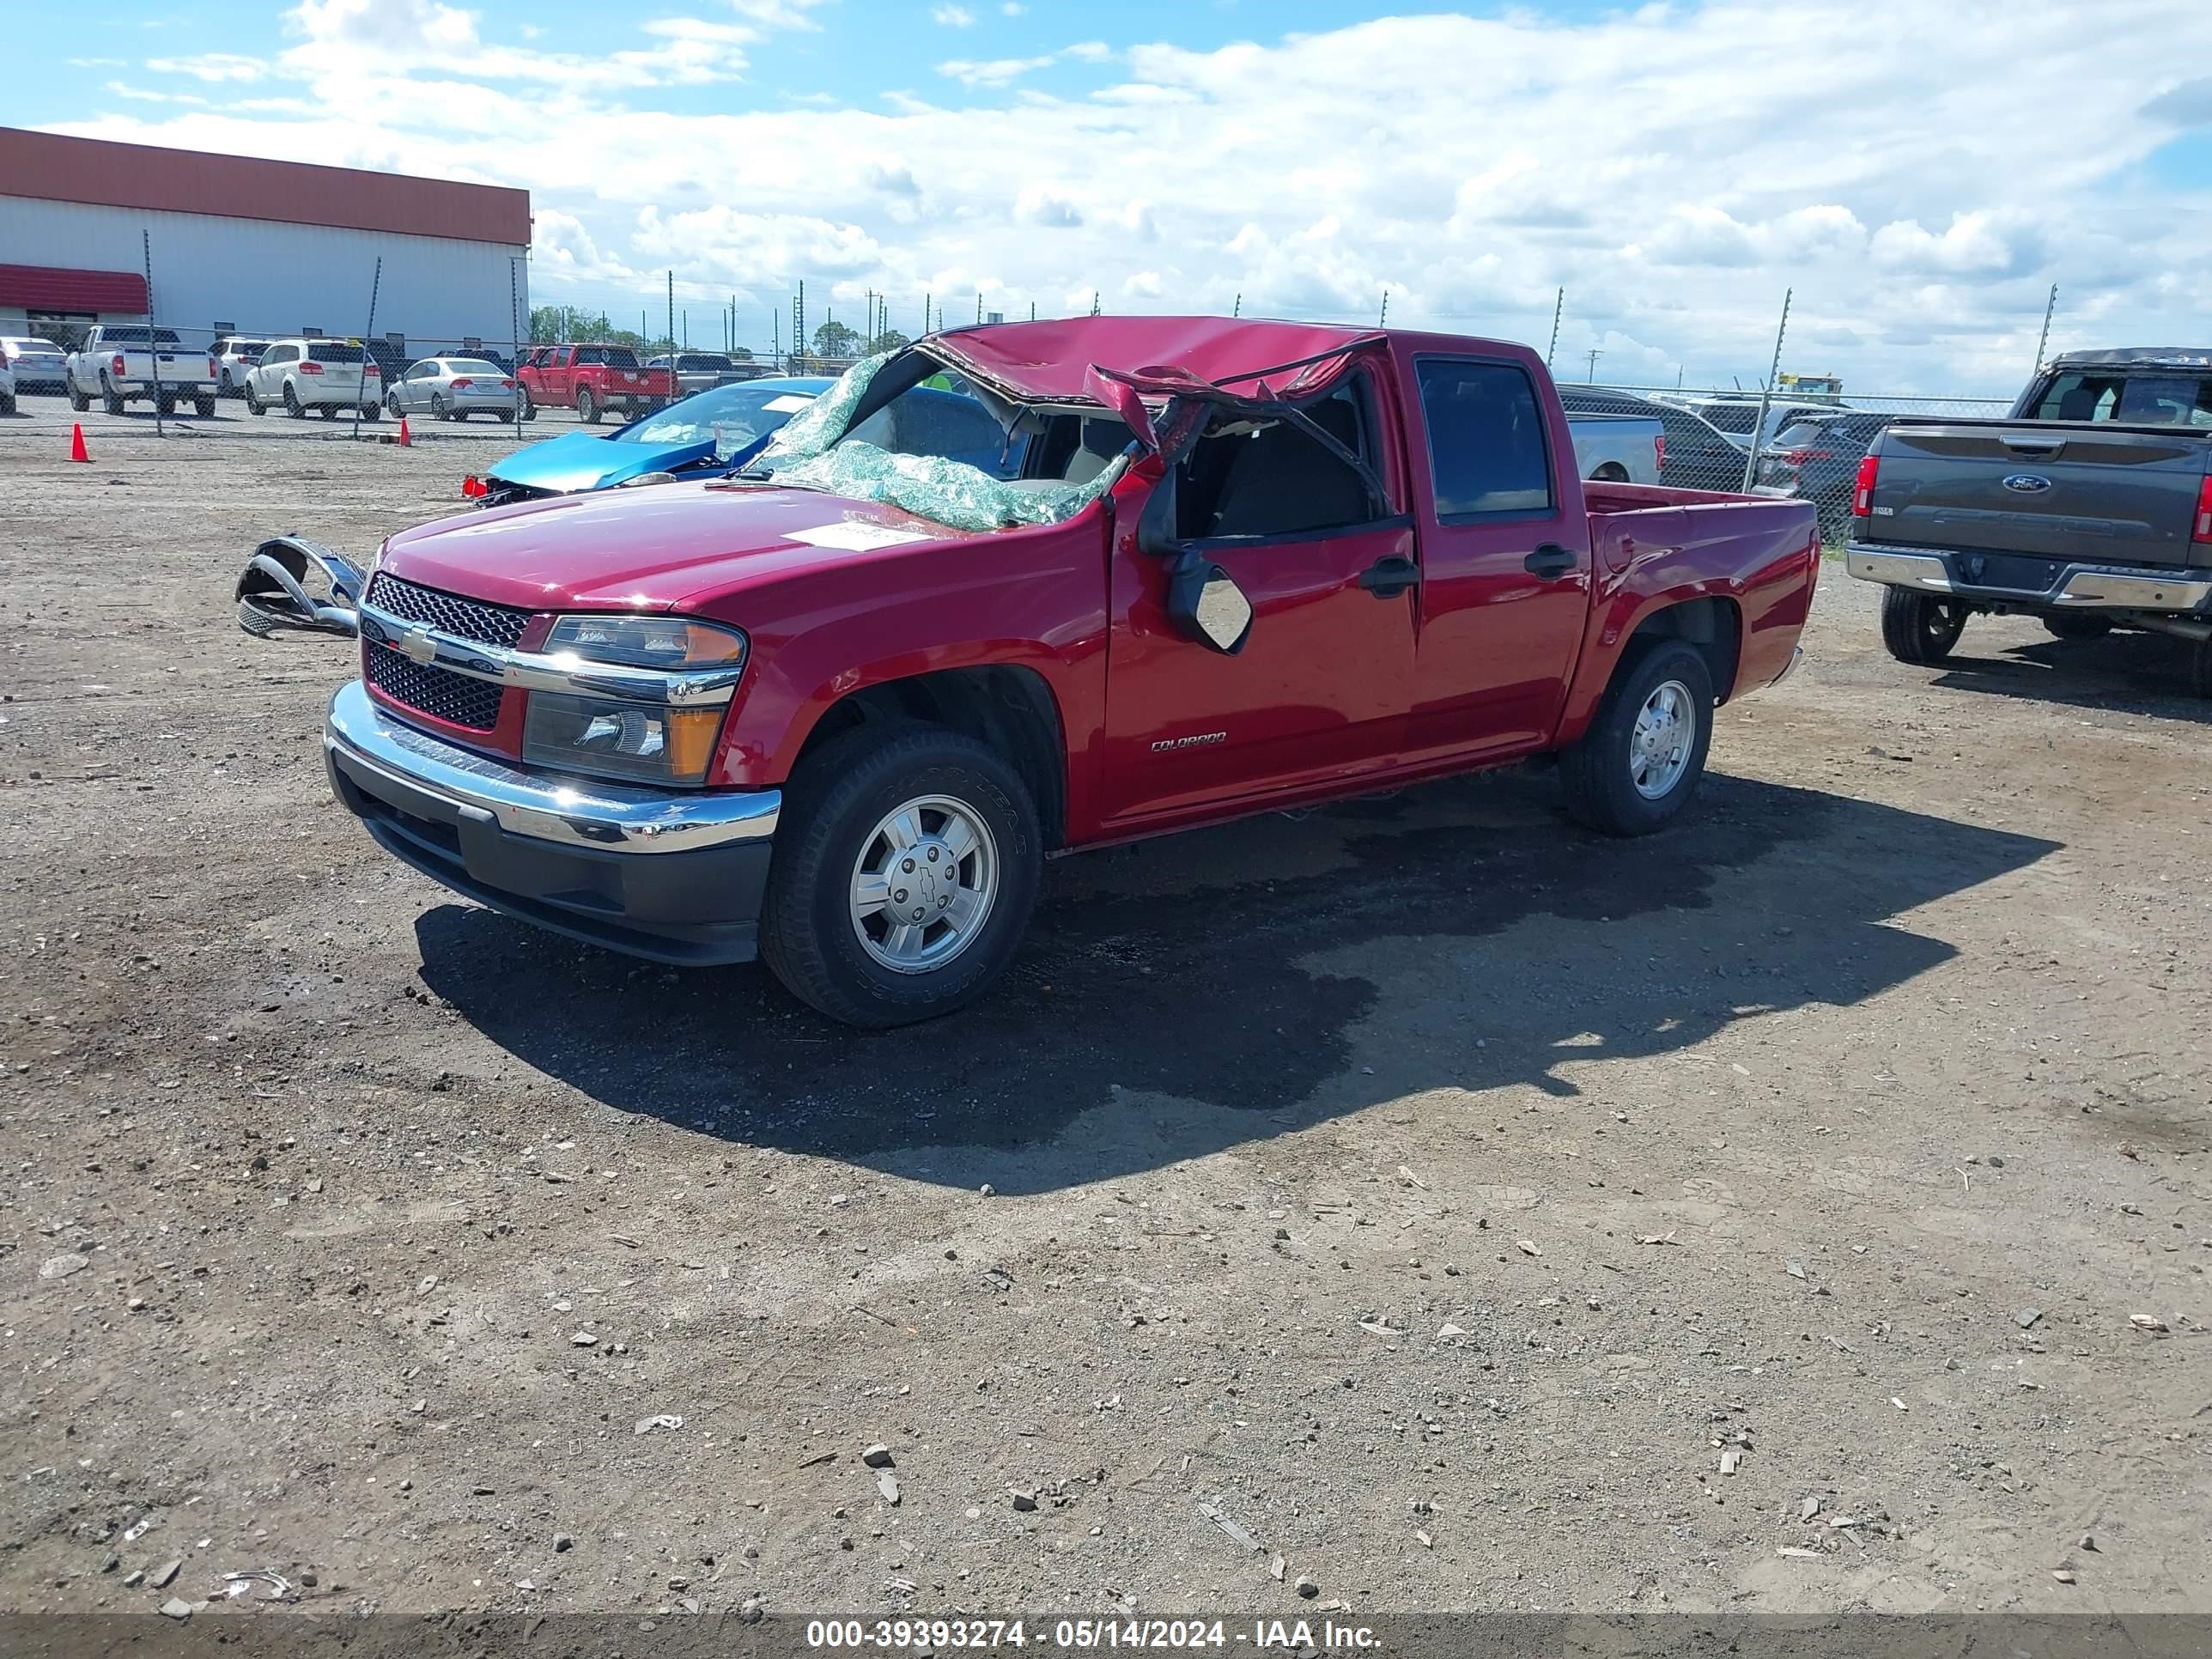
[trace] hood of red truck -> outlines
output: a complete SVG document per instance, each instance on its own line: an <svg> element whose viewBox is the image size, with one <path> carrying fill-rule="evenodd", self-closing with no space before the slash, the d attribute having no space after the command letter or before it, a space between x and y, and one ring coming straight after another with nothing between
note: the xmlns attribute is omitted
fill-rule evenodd
<svg viewBox="0 0 2212 1659"><path fill-rule="evenodd" d="M441 520L397 533L386 543L381 568L408 580L494 603L531 610L660 610L831 560L864 556L869 544L968 537L892 507L811 491L719 483L653 485L552 499Z"/></svg>

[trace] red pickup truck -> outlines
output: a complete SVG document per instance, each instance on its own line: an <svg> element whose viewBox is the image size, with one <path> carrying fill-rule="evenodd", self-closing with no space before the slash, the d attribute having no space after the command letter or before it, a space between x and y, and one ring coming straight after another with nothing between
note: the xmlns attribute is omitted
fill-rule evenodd
<svg viewBox="0 0 2212 1659"><path fill-rule="evenodd" d="M641 367L635 351L626 345L569 344L529 348L518 359L516 377L523 391L522 419L533 419L540 404L574 408L583 422L597 425L606 410L617 408L630 418L662 408L677 395L674 370Z"/></svg>
<svg viewBox="0 0 2212 1659"><path fill-rule="evenodd" d="M1540 358L1522 346L1439 335L1202 318L1086 318L951 331L857 367L736 477L555 498L432 523L391 537L367 576L327 561L357 608L362 674L332 702L325 740L334 790L386 850L462 895L564 934L677 964L764 959L797 995L840 1020L880 1028L945 1012L980 994L1014 954L1049 856L1556 752L1571 815L1611 835L1654 831L1684 807L1705 769L1715 704L1776 682L1792 668L1817 578L1820 542L1813 504L1578 479L1566 416ZM295 574L302 545L277 546Z"/></svg>

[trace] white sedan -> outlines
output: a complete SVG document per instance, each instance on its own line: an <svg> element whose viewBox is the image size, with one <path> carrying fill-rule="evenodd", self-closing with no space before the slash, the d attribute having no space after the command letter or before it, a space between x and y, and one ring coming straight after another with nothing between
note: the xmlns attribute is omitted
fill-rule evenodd
<svg viewBox="0 0 2212 1659"><path fill-rule="evenodd" d="M461 356L425 359L414 363L386 389L386 407L392 416L427 414L441 420L462 420L480 411L507 423L517 419L521 398L516 380L495 364L483 359Z"/></svg>

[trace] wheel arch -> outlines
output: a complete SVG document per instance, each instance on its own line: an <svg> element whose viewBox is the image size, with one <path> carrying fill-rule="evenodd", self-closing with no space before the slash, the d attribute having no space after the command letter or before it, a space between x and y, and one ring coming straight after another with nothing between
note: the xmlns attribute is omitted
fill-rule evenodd
<svg viewBox="0 0 2212 1659"><path fill-rule="evenodd" d="M943 669L878 681L845 694L823 709L802 740L793 763L793 771L828 743L868 724L927 723L960 732L989 745L1006 758L1022 777L1036 805L1043 845L1048 852L1066 845L1067 811L1067 751L1062 712L1048 680L1035 668L1018 664L993 664Z"/></svg>
<svg viewBox="0 0 2212 1659"><path fill-rule="evenodd" d="M1742 607L1732 595L1711 595L1662 604L1641 617L1622 646L1619 662L1626 662L1644 641L1663 638L1680 639L1694 646L1706 663L1717 704L1728 702L1734 690L1741 658L1743 628Z"/></svg>

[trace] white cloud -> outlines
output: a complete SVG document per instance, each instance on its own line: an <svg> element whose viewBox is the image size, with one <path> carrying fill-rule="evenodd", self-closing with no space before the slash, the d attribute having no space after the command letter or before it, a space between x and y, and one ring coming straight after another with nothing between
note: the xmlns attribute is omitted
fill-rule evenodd
<svg viewBox="0 0 2212 1659"><path fill-rule="evenodd" d="M1807 362L1865 390L2008 391L2032 353L2049 283L2063 287L2054 345L2185 335L2212 304L2212 222L2139 166L2156 148L2212 116L2212 78L2143 67L2212 61L2212 9L2185 0L2099 8L1905 0L1776 8L1764 0L1678 0L1560 22L1530 9L1401 17L1196 51L1154 40L1078 41L1059 60L1115 65L1109 87L1053 96L1034 57L955 58L933 92L856 93L837 78L746 88L712 109L663 106L657 86L738 76L769 29L825 25L825 51L854 18L800 0L732 0L644 24L613 20L587 46L550 26L541 51L492 16L432 0L301 0L264 89L297 97L206 109L132 101L71 131L528 185L539 218L532 281L541 297L633 310L658 273L778 304L802 276L847 305L872 289L914 319L927 292L956 319L972 311L978 286L1008 315L1087 310L1094 289L1116 308L1215 309L1370 321L1386 286L1392 322L1544 341L1563 284L1562 362L1597 348L1604 376L1717 381L1764 373L1783 290Z"/></svg>
<svg viewBox="0 0 2212 1659"><path fill-rule="evenodd" d="M941 4L933 8L931 14L933 20L940 25L950 27L964 28L973 26L976 20L974 13L965 6L956 4Z"/></svg>
<svg viewBox="0 0 2212 1659"><path fill-rule="evenodd" d="M1018 0L1005 0L1000 9L1003 15L1011 18L1022 15L1027 9Z"/></svg>
<svg viewBox="0 0 2212 1659"><path fill-rule="evenodd" d="M959 59L939 64L939 73L969 87L1001 87L1024 75L1048 66L1054 60L1048 56L1022 58L1004 58L983 61Z"/></svg>
<svg viewBox="0 0 2212 1659"><path fill-rule="evenodd" d="M207 82L248 82L262 80L269 74L267 64L259 58L229 53L210 52L186 58L161 58L148 59L145 67L154 72L188 76Z"/></svg>

